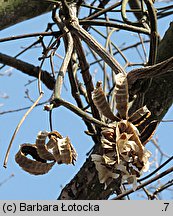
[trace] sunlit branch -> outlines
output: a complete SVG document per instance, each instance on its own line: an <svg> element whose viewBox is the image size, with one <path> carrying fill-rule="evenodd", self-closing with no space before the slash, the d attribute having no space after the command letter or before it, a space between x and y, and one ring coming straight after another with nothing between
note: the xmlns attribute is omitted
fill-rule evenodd
<svg viewBox="0 0 173 216"><path fill-rule="evenodd" d="M90 122L91 123L95 124L100 127L108 127L108 125L107 124L96 119L89 115L84 111L72 104L60 98L56 99L52 101L53 105L53 107L57 107L62 105L63 106L70 110L74 113L81 117L83 119ZM50 107L51 109L51 104Z"/></svg>
<svg viewBox="0 0 173 216"><path fill-rule="evenodd" d="M96 39L95 39L84 29L79 25L77 19L76 19L72 21L74 22L69 23L70 26L69 27L75 35L79 37L87 43L87 45L91 47L97 54L101 56L104 60L112 69L115 73L125 73L125 72L118 62L108 53L102 45L98 43Z"/></svg>
<svg viewBox="0 0 173 216"><path fill-rule="evenodd" d="M149 35L149 33L148 29L142 28L143 27L138 27L126 24L120 24L112 22L108 21L110 22L95 20L81 20L78 22L82 25L95 26L102 26L109 27L118 28L118 29L130 31L138 33L142 33L148 35Z"/></svg>

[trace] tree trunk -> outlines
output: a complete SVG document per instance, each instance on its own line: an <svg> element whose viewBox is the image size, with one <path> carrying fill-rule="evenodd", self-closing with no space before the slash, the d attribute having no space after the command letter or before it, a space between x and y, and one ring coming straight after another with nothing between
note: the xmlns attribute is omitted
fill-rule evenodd
<svg viewBox="0 0 173 216"><path fill-rule="evenodd" d="M37 0L0 0L0 30L4 29L20 22L37 16L47 12L50 11L51 7L50 8L50 3L43 1Z"/></svg>

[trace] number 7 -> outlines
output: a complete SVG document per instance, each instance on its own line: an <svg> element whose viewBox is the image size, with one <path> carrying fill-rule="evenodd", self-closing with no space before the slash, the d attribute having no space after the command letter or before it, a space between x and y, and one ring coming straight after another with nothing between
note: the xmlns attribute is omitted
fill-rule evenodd
<svg viewBox="0 0 173 216"><path fill-rule="evenodd" d="M167 206L165 206L165 210L166 212L169 205L169 203L163 203Z"/></svg>

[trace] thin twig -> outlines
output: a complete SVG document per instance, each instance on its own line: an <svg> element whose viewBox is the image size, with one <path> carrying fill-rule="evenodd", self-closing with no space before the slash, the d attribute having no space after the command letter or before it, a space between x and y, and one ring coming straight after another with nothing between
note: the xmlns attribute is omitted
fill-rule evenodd
<svg viewBox="0 0 173 216"><path fill-rule="evenodd" d="M126 63L128 62L128 61L123 52L122 51L124 50L119 50L121 49L117 46L111 41L110 40L110 45L111 45L118 51L111 54L114 56L116 54L120 54L122 58L123 58ZM101 31L97 31L99 30L93 27L90 28L92 29L100 35L105 39L107 40L107 38ZM113 29L111 33L112 34L116 29ZM109 37L111 36L110 34Z"/></svg>
<svg viewBox="0 0 173 216"><path fill-rule="evenodd" d="M4 38L2 38L1 37L0 42L4 42L20 39L33 37L40 36L53 36L57 37L61 36L62 32L60 31L55 31L53 32L43 32L33 33L20 35L16 36L12 36Z"/></svg>
<svg viewBox="0 0 173 216"><path fill-rule="evenodd" d="M129 49L134 48L142 44L140 43L142 42L138 42L138 43L133 44L129 46L125 47L120 50L121 52L124 51L128 50ZM96 61L94 61L90 63L90 66L100 62L104 60L103 59L99 59ZM115 55L116 55L120 52L118 51L116 51L112 54ZM144 43L148 43L149 41L150 40L145 40ZM93 27L91 28L95 30Z"/></svg>
<svg viewBox="0 0 173 216"><path fill-rule="evenodd" d="M53 131L52 116L52 110L50 110L49 113L49 119L50 131Z"/></svg>
<svg viewBox="0 0 173 216"><path fill-rule="evenodd" d="M85 87L86 85L87 95L89 100L89 104L90 104L93 116L93 117L98 119L99 120L100 120L100 116L98 111L93 102L92 97L92 91L94 90L94 86L92 81L92 77L89 70L89 65L85 56L84 50L83 49L82 44L79 38L74 35L73 36L74 40L75 48L77 52L79 60L79 65L80 63L82 77L84 81Z"/></svg>
<svg viewBox="0 0 173 216"><path fill-rule="evenodd" d="M163 122L172 123L173 121L172 119L164 119L160 121Z"/></svg>
<svg viewBox="0 0 173 216"><path fill-rule="evenodd" d="M45 59L45 57L41 62L40 66L39 67L38 81L38 87L39 95L43 94L42 93L41 81L42 73L42 67L44 63Z"/></svg>
<svg viewBox="0 0 173 216"><path fill-rule="evenodd" d="M18 112L29 109L31 107L29 106L27 107L25 107L12 110L1 111L0 114L1 115L3 115L13 113ZM41 103L38 103L35 107L43 105L47 103L49 101L45 101Z"/></svg>
<svg viewBox="0 0 173 216"><path fill-rule="evenodd" d="M171 157L167 160L161 165L156 169L148 175L138 180L140 181L140 182L145 180L149 178L156 173L167 164L172 160L173 160L173 156Z"/></svg>
<svg viewBox="0 0 173 216"><path fill-rule="evenodd" d="M137 187L136 191L148 185L149 185L155 181L158 181L156 180L160 179L165 176L172 172L173 172L173 167L170 168L165 171L164 171L151 179L145 182L138 186ZM114 198L112 199L114 200L118 200L134 192L134 190L132 189L130 190L129 190L121 194Z"/></svg>
<svg viewBox="0 0 173 216"><path fill-rule="evenodd" d="M135 26L142 26L142 24L141 20L140 20L136 22L132 22L129 20L128 19L126 15L126 6L129 0L122 0L121 13L122 18L124 22L130 25ZM144 15L143 14L143 18L142 16L141 19L144 19ZM144 14L144 11L143 13Z"/></svg>
<svg viewBox="0 0 173 216"><path fill-rule="evenodd" d="M109 7L103 9L99 11L94 13L86 18L85 20L91 20L100 16L106 13L107 12L108 12L121 5L121 2L118 2L114 4Z"/></svg>
<svg viewBox="0 0 173 216"><path fill-rule="evenodd" d="M148 35L149 35L149 30L142 27L138 27L126 24L119 24L114 22L110 22L109 20L109 22L96 20L81 20L79 23L82 25L86 25L91 26L95 25L96 26L106 26L116 28L123 30L132 31L132 32L141 33Z"/></svg>
<svg viewBox="0 0 173 216"><path fill-rule="evenodd" d="M150 21L150 25L151 31L150 37L151 39L150 44L149 59L148 64L150 65L154 65L156 61L157 51L158 44L159 40L159 35L157 29L157 17L155 9L153 5L152 1L146 0L144 0L147 7Z"/></svg>
<svg viewBox="0 0 173 216"><path fill-rule="evenodd" d="M162 155L168 158L170 158L170 156L163 152L159 146L156 140L156 139L153 138L150 140L158 150L160 153Z"/></svg>
<svg viewBox="0 0 173 216"><path fill-rule="evenodd" d="M160 193L166 189L172 186L173 186L173 179L164 184L160 187L159 187L155 190L151 196L151 199L153 199L157 196L156 195Z"/></svg>
<svg viewBox="0 0 173 216"><path fill-rule="evenodd" d="M17 126L14 132L10 141L10 143L7 150L4 161L4 165L3 165L5 169L7 166L8 159L10 151L10 150L12 146L12 144L17 134L17 133L19 130L24 121L29 114L34 108L38 103L42 97L43 96L43 92L41 92L41 93L35 102L24 115Z"/></svg>
<svg viewBox="0 0 173 216"><path fill-rule="evenodd" d="M145 61L146 63L147 61L147 53L144 45L144 41L142 37L141 38L141 34L139 34L140 44L141 42L143 53L144 53ZM137 48L137 47L136 46L136 48Z"/></svg>
<svg viewBox="0 0 173 216"><path fill-rule="evenodd" d="M65 57L62 64L57 77L55 85L55 92L54 96L55 98L59 98L61 94L61 92L62 86L66 71L67 71L68 65L72 54L73 48L73 40L70 33L67 33L68 38L69 38L68 42L68 46Z"/></svg>
<svg viewBox="0 0 173 216"><path fill-rule="evenodd" d="M56 99L60 98L62 86L65 75L71 58L73 50L73 39L70 32L69 31L66 26L62 23L60 18L59 17L56 13L56 8L54 8L52 12L52 18L54 21L56 23L66 36L66 52L65 57L62 64L60 69L56 80L54 94L54 98ZM65 4L63 0L63 6L68 8L67 2L66 1ZM67 12L67 16L69 16L69 11L65 11Z"/></svg>
<svg viewBox="0 0 173 216"><path fill-rule="evenodd" d="M13 177L14 177L14 176L13 172L10 176L1 182L0 183L0 187L7 182Z"/></svg>
<svg viewBox="0 0 173 216"><path fill-rule="evenodd" d="M39 39L30 45L28 46L16 55L12 58L17 58L18 57L25 52L31 48L39 43L40 43L40 37ZM3 64L0 68L0 70L4 68L6 64Z"/></svg>

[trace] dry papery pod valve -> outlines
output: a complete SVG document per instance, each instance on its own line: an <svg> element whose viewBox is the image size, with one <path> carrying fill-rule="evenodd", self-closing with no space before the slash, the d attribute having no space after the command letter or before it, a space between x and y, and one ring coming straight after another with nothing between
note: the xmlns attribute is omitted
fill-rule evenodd
<svg viewBox="0 0 173 216"><path fill-rule="evenodd" d="M62 164L73 164L73 166L76 160L77 156L77 154L75 150L68 137L63 138L61 134L56 131L49 132L45 131L40 131L37 136L36 141L36 143L34 144L27 143L20 145L20 148L15 157L15 160L19 165L22 169L31 174L38 175L44 174L48 172L52 167L55 163ZM33 159L28 158L29 154ZM46 139L48 139L48 141L46 144Z"/></svg>

